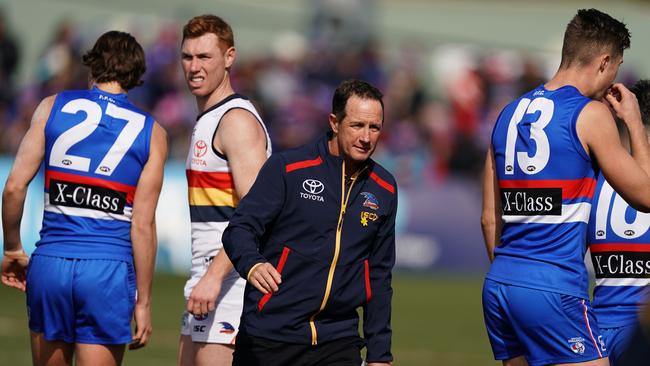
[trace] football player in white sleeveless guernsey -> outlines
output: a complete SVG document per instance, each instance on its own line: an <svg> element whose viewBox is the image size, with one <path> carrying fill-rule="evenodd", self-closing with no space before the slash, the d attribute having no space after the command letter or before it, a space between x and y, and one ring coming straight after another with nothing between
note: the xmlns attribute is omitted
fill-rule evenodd
<svg viewBox="0 0 650 366"><path fill-rule="evenodd" d="M192 135L191 143L186 163L192 235L192 270L184 291L187 302L180 338L178 364L183 365L230 365L243 304L243 294L246 281L238 276L222 247L221 237L238 202L250 189L261 167L271 153L271 144L266 128L251 102L245 97L235 93L230 83L230 70L235 60L236 54L232 29L225 21L215 15L202 15L192 19L184 26L181 50L182 65L188 88L196 98L199 113Z"/></svg>
<svg viewBox="0 0 650 366"><path fill-rule="evenodd" d="M2 215L4 231L3 283L24 290L26 284L28 316L34 365L71 365L74 357L77 365L120 365L126 344L131 343L130 349L146 345L151 332L150 299L156 250L155 211L161 187L167 148L165 132L152 117L129 102L126 92L140 84L145 70L145 59L143 49L132 36L125 32L111 31L101 36L83 58L84 65L89 66L92 85L91 90L70 90L45 98L36 109L30 127L21 144L3 193ZM42 229L25 278L27 259L22 249L19 229L27 187L42 163L45 171L45 203ZM131 319L135 317L136 333L131 332Z"/></svg>

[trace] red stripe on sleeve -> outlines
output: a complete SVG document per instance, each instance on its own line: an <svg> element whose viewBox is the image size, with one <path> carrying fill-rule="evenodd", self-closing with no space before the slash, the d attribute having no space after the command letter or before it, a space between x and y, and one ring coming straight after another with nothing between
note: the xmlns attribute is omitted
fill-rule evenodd
<svg viewBox="0 0 650 366"><path fill-rule="evenodd" d="M301 161L289 164L287 164L285 168L287 173L292 171L310 167L318 166L318 165L322 164L322 160L320 156L319 155L316 159L308 160Z"/></svg>
<svg viewBox="0 0 650 366"><path fill-rule="evenodd" d="M74 183L90 185L109 189L120 192L127 193L126 202L132 205L136 188L137 187L99 178L85 176L49 170L46 170L45 175L45 187L49 190L51 179Z"/></svg>
<svg viewBox="0 0 650 366"><path fill-rule="evenodd" d="M381 178L375 173L372 170L369 174L369 177L372 179L382 187L390 192L394 194L395 192L395 187Z"/></svg>
<svg viewBox="0 0 650 366"><path fill-rule="evenodd" d="M500 188L562 188L562 199L589 198L593 198L596 185L596 180L592 178L582 178L584 179L568 180L503 180L499 181Z"/></svg>
<svg viewBox="0 0 650 366"><path fill-rule="evenodd" d="M188 169L186 172L188 186L192 188L209 188L230 189L234 188L234 181L231 173L227 172L203 172Z"/></svg>

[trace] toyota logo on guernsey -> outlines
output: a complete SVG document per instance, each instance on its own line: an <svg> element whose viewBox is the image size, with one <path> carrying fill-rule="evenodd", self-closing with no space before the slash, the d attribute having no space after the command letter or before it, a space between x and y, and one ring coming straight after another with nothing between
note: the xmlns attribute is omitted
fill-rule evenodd
<svg viewBox="0 0 650 366"><path fill-rule="evenodd" d="M318 195L324 191L324 184L318 180L312 179L307 179L302 183L302 187L305 192L300 192L300 196L304 199L308 199L321 202L324 202L324 198L322 196Z"/></svg>

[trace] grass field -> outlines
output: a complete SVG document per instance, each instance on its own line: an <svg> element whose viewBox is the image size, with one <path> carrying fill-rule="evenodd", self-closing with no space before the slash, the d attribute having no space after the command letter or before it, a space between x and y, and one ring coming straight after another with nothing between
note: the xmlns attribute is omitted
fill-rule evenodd
<svg viewBox="0 0 650 366"><path fill-rule="evenodd" d="M483 324L481 308L481 279L475 277L465 278L442 276L426 277L399 275L394 280L393 321L393 350L396 366L421 366L438 365L455 366L478 365L496 365L492 358ZM155 278L153 312L154 332L152 342L144 349L127 353L123 364L135 366L162 365L174 365L180 325L180 316L183 303L181 294L185 278L159 273ZM27 324L23 293L2 286L0 293L0 365L22 366L31 364Z"/></svg>

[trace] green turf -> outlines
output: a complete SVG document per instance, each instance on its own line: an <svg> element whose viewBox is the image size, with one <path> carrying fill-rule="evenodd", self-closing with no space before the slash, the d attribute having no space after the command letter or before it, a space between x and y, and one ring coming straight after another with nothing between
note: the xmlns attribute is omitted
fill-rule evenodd
<svg viewBox="0 0 650 366"><path fill-rule="evenodd" d="M399 275L394 279L393 322L394 335L393 340L394 365L415 366L444 365L448 366L485 365L494 365L483 325L481 307L481 280L477 278L433 277L423 277ZM145 349L127 352L123 365L175 365L182 304L182 290L184 278L171 275L159 274L155 277L153 311L154 331L151 343ZM23 293L2 286L0 293L0 365L30 365L29 343Z"/></svg>

